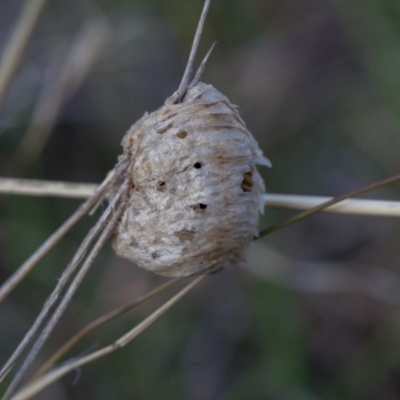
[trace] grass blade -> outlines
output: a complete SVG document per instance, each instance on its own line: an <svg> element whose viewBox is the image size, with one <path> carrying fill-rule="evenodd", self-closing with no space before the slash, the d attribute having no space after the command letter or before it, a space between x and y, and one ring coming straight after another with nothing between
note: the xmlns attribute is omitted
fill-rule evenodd
<svg viewBox="0 0 400 400"><path fill-rule="evenodd" d="M132 310L163 291L181 281L184 278L174 278L163 284L146 294L125 305L119 307L89 323L62 346L47 360L33 377L33 379L36 379L44 373L50 368L79 342L95 330L104 325L112 321L118 317Z"/></svg>
<svg viewBox="0 0 400 400"><path fill-rule="evenodd" d="M126 194L127 183L125 182L114 197L111 203L88 235L75 255L73 260L64 273L74 271L81 260L92 239L97 232L104 227L103 231L75 277L66 293L50 319L42 331L10 385L3 399L4 400L9 399L22 380L44 344L58 322L79 286L101 249L112 233L122 211L124 207L117 207L122 196ZM58 298L60 280L56 288L53 292L50 298ZM32 338L34 336L31 329L28 333ZM41 312L37 320L41 317L44 319ZM40 326L36 321L34 325ZM109 221L110 215L112 219Z"/></svg>
<svg viewBox="0 0 400 400"><path fill-rule="evenodd" d="M336 197L330 200L308 210L300 213L293 217L276 224L260 232L259 237L260 238L282 229L293 224L322 211L345 200L349 198L354 197L386 185L400 180L400 174L397 174L390 177L375 182L371 184L351 192Z"/></svg>
<svg viewBox="0 0 400 400"><path fill-rule="evenodd" d="M63 376L77 368L101 358L125 346L160 317L179 300L202 281L208 275L204 275L197 278L190 283L184 288L139 324L116 341L109 345L101 349L90 354L68 362L62 366L51 371L41 378L17 392L10 400L26 400L31 398L45 388Z"/></svg>
<svg viewBox="0 0 400 400"><path fill-rule="evenodd" d="M37 264L66 234L79 220L91 210L93 206L101 200L111 185L115 178L115 171L112 171L100 186L92 197L91 197L76 210L68 220L61 225L17 270L0 288L0 304L7 296L24 278Z"/></svg>

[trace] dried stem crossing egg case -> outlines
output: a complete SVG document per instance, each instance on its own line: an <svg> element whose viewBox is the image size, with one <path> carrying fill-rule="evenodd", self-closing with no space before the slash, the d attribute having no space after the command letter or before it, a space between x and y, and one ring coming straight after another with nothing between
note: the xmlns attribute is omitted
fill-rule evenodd
<svg viewBox="0 0 400 400"><path fill-rule="evenodd" d="M256 141L247 129L236 108L229 100L212 86L200 82L188 89L180 103L174 104L171 97L159 110L145 115L133 125L124 138L122 143L125 155L130 156L131 162L127 175L130 184L125 208L111 241L116 254L131 261L144 268L165 276L184 276L211 272L233 265L243 259L245 249L257 231L259 213L263 208L261 195L264 191L264 185L255 164L270 166L269 160L264 157Z"/></svg>

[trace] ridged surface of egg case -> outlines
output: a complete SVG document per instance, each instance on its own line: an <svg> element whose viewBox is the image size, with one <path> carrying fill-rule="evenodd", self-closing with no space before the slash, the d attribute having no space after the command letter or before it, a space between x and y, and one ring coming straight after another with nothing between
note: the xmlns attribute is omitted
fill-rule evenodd
<svg viewBox="0 0 400 400"><path fill-rule="evenodd" d="M255 140L246 127L237 110L226 97L210 85L199 83L188 90L181 104L166 104L152 114L147 114L134 124L123 139L124 154L131 156L132 160L128 174L130 185L126 208L112 238L114 251L120 256L129 260L146 269L165 276L185 276L211 272L234 265L244 259L244 252L252 238L258 231L259 212L263 210L262 197L264 186L255 164L270 166L269 160L264 157Z"/></svg>

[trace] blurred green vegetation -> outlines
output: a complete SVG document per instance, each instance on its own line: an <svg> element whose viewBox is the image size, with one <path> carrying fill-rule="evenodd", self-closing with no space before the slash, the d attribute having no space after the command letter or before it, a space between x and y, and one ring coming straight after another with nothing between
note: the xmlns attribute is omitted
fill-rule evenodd
<svg viewBox="0 0 400 400"><path fill-rule="evenodd" d="M71 375L39 395L37 399L272 399L400 399L400 347L398 319L400 300L399 259L400 220L357 216L319 215L268 237L250 247L248 265L210 277L126 348ZM305 0L213 0L200 49L199 59L217 41L203 78L239 105L244 120L274 165L272 170L261 169L269 192L322 195L337 195L400 171L400 3L395 0ZM70 1L50 1L33 35L0 112L0 175L82 182L100 182L121 152L120 141L129 126L145 112L155 110L178 86L203 2L178 0ZM49 65L55 65L52 77L56 77L82 27L101 9L113 33L84 82L62 107L56 124L39 158L22 169L14 154L32 121L33 112L49 75ZM45 351L47 356L88 321L133 297L137 297L164 280L114 257L108 247L96 262ZM78 205L79 201L0 195L0 281L4 281L30 253L64 221ZM95 217L88 217L53 251L0 308L0 362L5 360L26 330ZM112 341L147 315L169 295L165 294L86 339L72 355L81 354ZM23 3L19 0L0 1L0 51L4 50ZM293 213L267 209L260 223L263 228ZM367 195L374 198L399 199L400 185L394 185Z"/></svg>

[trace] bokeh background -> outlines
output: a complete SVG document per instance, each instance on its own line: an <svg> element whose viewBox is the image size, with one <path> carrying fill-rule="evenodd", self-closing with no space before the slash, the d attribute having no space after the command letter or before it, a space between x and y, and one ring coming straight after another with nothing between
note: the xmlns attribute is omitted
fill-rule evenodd
<svg viewBox="0 0 400 400"><path fill-rule="evenodd" d="M400 219L327 214L315 216L254 243L245 266L211 276L126 348L69 375L36 398L40 399L204 399L400 399L400 245ZM396 0L213 0L198 56L200 60L214 41L218 41L202 80L215 86L239 106L242 116L274 166L271 170L261 169L269 192L336 196L400 171L400 3ZM69 0L50 0L45 7L0 109L0 176L87 182L100 182L121 152L120 142L128 127L146 111L157 109L179 84L202 5L202 0ZM91 270L45 350L44 358L90 320L166 281L115 257L107 246ZM0 195L0 281L4 281L81 203L77 200ZM5 361L34 318L95 216L85 218L0 307L0 362ZM89 337L70 356L86 353L113 340L142 319L171 295L173 289ZM23 6L22 0L0 1L0 49L3 53ZM293 212L267 209L260 223L263 228L290 216ZM369 194L368 198L399 199L400 186L395 184Z"/></svg>

